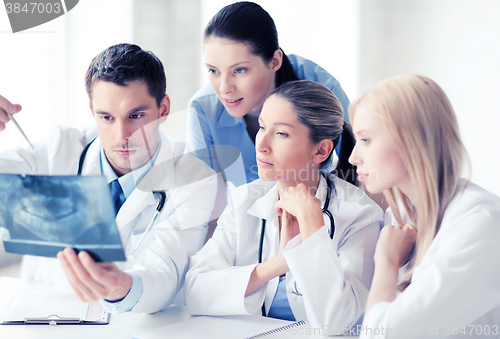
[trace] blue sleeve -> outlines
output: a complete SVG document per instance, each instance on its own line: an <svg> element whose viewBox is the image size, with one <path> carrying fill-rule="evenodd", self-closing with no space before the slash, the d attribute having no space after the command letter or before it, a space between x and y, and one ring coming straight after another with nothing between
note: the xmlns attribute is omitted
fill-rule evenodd
<svg viewBox="0 0 500 339"><path fill-rule="evenodd" d="M138 302L142 295L143 291L143 286L141 278L135 273L131 271L127 272L132 278L132 286L125 298L120 301L116 302L112 302L105 300L100 300L105 309L112 313L117 314L122 314L131 311Z"/></svg>
<svg viewBox="0 0 500 339"><path fill-rule="evenodd" d="M212 133L209 124L205 106L210 108L209 97L200 96L200 93L206 90L208 86L205 86L196 93L191 99L188 104L186 142L189 148L190 152L194 152L194 155L203 161L212 168L214 168L210 151L210 146L214 145Z"/></svg>
<svg viewBox="0 0 500 339"><path fill-rule="evenodd" d="M302 80L310 80L318 82L329 88L341 102L344 112L344 120L349 122L348 112L349 100L338 81L327 71L315 63L307 59L301 57L297 55L291 54L288 57L298 78Z"/></svg>

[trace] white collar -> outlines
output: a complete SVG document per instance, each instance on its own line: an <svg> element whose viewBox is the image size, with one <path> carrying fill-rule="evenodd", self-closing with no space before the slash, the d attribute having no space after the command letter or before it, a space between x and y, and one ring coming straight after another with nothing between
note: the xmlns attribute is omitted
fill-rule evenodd
<svg viewBox="0 0 500 339"><path fill-rule="evenodd" d="M277 219L277 215L274 208L275 203L278 201L278 186L276 181L273 186L268 190L266 194L256 200L248 210L247 213L260 219L264 219L270 221L276 225L278 225ZM323 208L326 199L327 191L327 183L325 178L322 174L315 195L321 202L321 207ZM333 186L333 178L329 177L331 181ZM330 207L333 199L331 199L329 208ZM252 185L253 183L248 184ZM332 196L332 193L329 194ZM331 189L335 189L334 187Z"/></svg>
<svg viewBox="0 0 500 339"><path fill-rule="evenodd" d="M108 184L112 181L118 179L123 191L126 198L128 198L135 189L137 184L148 172L152 167L155 162L160 150L161 144L161 133L159 139L158 146L152 158L139 168L132 171L118 178L118 177L112 168L106 156L103 148L101 143L100 160L101 170L101 174L105 176Z"/></svg>

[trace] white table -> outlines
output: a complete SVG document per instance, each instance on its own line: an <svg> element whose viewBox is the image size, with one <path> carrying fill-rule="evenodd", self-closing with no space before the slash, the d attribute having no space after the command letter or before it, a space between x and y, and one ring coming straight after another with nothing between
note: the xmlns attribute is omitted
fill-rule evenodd
<svg viewBox="0 0 500 339"><path fill-rule="evenodd" d="M56 326L42 325L0 325L0 338L5 339L16 338L28 339L32 338L41 339L47 338L54 339L65 339L69 338L74 339L82 338L87 339L97 339L104 338L108 339L121 338L129 338L134 334L159 327L183 321L191 317L185 306L172 306L163 311L153 314L140 314L128 313L121 315L111 315L109 325L60 325ZM0 279L0 314L3 314L10 301L20 285L18 279L2 276Z"/></svg>
<svg viewBox="0 0 500 339"><path fill-rule="evenodd" d="M142 314L128 313L121 315L117 315L111 314L109 325L58 325L54 326L44 325L0 325L0 339L16 339L20 338L25 339L65 339L69 338L74 339L101 339L130 338L134 335L171 324L180 323L193 317L189 313L185 306L180 306L172 305L163 311L153 314ZM21 286L19 279L4 276L0 276L0 316L4 314L13 296ZM290 338L311 338L311 336L302 335L291 335ZM195 339L184 336L175 336L178 338ZM223 335L224 331L222 328L220 339L225 339ZM325 338L321 336L312 336L314 338ZM356 338L347 336L341 338ZM185 326L190 326L187 322Z"/></svg>
<svg viewBox="0 0 500 339"><path fill-rule="evenodd" d="M0 325L0 338L5 339L10 338L35 339L59 339L78 339L80 338L91 339L107 338L105 339L126 338L130 338L132 334L136 334L141 332L185 320L190 317L189 313L184 306L171 306L164 311L154 314L134 314L130 313L118 316L112 314L108 325L60 325L56 326L42 325Z"/></svg>

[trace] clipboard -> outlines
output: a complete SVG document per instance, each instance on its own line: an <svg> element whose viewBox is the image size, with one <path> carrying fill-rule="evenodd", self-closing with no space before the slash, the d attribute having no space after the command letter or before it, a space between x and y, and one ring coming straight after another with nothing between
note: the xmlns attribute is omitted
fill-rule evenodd
<svg viewBox="0 0 500 339"><path fill-rule="evenodd" d="M68 292L64 293L47 290L19 290L11 302L4 315L0 324L5 325L48 325L52 326L59 325L104 325L109 324L110 315L98 301L92 302L81 302L74 293Z"/></svg>

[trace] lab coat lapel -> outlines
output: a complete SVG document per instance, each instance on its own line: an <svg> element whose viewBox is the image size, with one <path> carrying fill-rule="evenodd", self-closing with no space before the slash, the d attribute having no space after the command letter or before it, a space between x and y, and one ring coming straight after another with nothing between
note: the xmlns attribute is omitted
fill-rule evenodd
<svg viewBox="0 0 500 339"><path fill-rule="evenodd" d="M277 183L271 187L267 193L254 202L247 212L248 214L258 218L259 220L266 219L266 224L264 242L262 260L267 261L278 254L279 246L279 222L278 217L274 209L274 205L278 200L278 196Z"/></svg>
<svg viewBox="0 0 500 339"><path fill-rule="evenodd" d="M137 189L147 192L156 191L165 191L176 188L177 186L183 184L178 182L175 170L174 172L175 165L180 159L182 157L174 157L173 154L172 146L167 137L162 134L160 150L153 166L146 174L143 178L135 178L137 185ZM182 175L182 172L177 174Z"/></svg>
<svg viewBox="0 0 500 339"><path fill-rule="evenodd" d="M327 192L327 188L328 186L325 177L322 175L319 182L318 187L316 191L315 197L319 199L321 202L321 209L322 207L323 209L326 198ZM333 178L330 178L332 183L333 187ZM330 206L332 202L333 201L330 201ZM332 188L333 190L336 188L332 187Z"/></svg>
<svg viewBox="0 0 500 339"><path fill-rule="evenodd" d="M260 219L265 219L268 223L273 221L277 227L277 216L274 209L274 205L278 200L278 192L277 183L270 188L266 194L256 200L248 210L247 213Z"/></svg>
<svg viewBox="0 0 500 339"><path fill-rule="evenodd" d="M155 205L156 201L152 192L148 192L142 191L136 188L126 200L120 209L117 215L116 220L116 224L120 234L126 235L128 238L128 233L133 231L131 223L135 223L136 218L150 205ZM153 215L151 213L151 218ZM127 232L123 230L128 230Z"/></svg>

